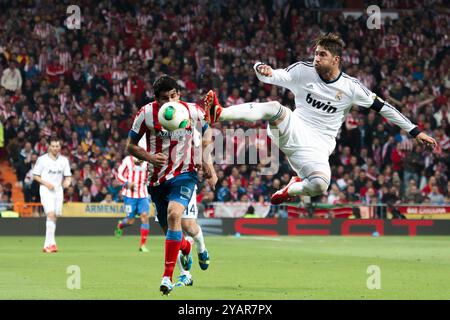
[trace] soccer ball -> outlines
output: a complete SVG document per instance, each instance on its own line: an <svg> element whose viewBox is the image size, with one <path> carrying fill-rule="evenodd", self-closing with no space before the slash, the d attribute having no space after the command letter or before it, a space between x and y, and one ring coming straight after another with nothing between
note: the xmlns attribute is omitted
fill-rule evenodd
<svg viewBox="0 0 450 320"><path fill-rule="evenodd" d="M164 129L168 131L173 131L179 129L185 129L188 125L190 121L189 113L186 107L182 104L178 102L168 102L163 104L159 110L158 115L158 119Z"/></svg>

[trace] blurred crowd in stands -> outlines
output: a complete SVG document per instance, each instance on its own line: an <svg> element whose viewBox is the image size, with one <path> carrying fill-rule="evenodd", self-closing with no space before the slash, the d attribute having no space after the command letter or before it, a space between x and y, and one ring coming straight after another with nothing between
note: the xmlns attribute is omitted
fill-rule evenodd
<svg viewBox="0 0 450 320"><path fill-rule="evenodd" d="M367 14L357 18L344 15L342 9L350 4L364 1L290 1L286 0L228 1L113 1L79 1L81 12L81 29L67 29L67 5L60 1L44 0L35 5L32 1L0 2L0 135L0 156L8 159L15 168L27 201L38 201L39 193L31 173L37 157L45 153L49 137L59 136L63 143L63 153L70 159L74 180L65 193L65 201L99 202L120 201L121 184L114 178L118 167L125 154L125 142L134 117L139 108L153 99L152 82L163 73L178 78L183 100L200 102L203 95L211 88L216 89L223 104L228 105L252 101L276 100L291 108L295 108L293 94L287 90L258 82L252 67L255 61L263 61L275 68L284 68L297 61L311 61L313 57L313 40L322 32L339 32L347 44L342 59L344 72L359 79L370 89L389 101L423 130L438 140L439 147L433 151L425 149L397 127L385 121L374 112L355 107L348 115L339 135L336 149L330 158L332 181L328 194L313 200L332 204L355 203L413 203L450 204L450 185L448 179L450 164L450 95L449 14L442 1L420 2L403 0L369 1L383 8L413 9L398 11L399 19L385 19L381 29L367 29ZM205 204L215 201L268 201L271 194L285 185L293 174L284 155L280 154L281 169L273 175L259 175L262 165L216 165L219 181L215 191L208 189L200 172L198 200ZM237 128L266 128L266 123L258 122L250 126L239 123L225 123L218 126L218 130ZM6 200L11 186L0 185L0 196ZM363 3L362 12L369 4Z"/></svg>

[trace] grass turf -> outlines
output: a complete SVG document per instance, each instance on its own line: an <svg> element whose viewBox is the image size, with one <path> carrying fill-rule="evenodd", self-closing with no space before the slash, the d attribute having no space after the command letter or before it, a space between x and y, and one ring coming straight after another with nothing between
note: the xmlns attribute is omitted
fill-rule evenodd
<svg viewBox="0 0 450 320"><path fill-rule="evenodd" d="M138 236L125 236L120 239L112 237L83 237L61 236L57 237L60 252L55 254L42 254L43 237L2 237L0 239L0 299L229 299L387 299L450 299L450 258L449 249L450 237L277 237L238 237L211 236L206 239L211 256L211 264L207 271L200 270L195 254L193 268L194 286L178 288L168 297L161 297L159 286L163 269L164 241L163 237L148 237L149 254L137 252ZM81 289L69 290L66 285L68 277L67 268L72 265L79 266L81 271ZM367 289L367 281L370 276L366 271L370 265L379 266L381 273L381 289Z"/></svg>

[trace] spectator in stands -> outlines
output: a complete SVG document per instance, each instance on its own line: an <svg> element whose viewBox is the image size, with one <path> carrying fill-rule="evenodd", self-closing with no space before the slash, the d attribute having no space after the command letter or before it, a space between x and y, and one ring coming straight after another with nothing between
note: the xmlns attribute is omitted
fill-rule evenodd
<svg viewBox="0 0 450 320"><path fill-rule="evenodd" d="M217 190L216 197L217 201L222 202L227 202L231 200L231 196L230 192L229 183L227 179L223 179L225 180L222 180L221 187Z"/></svg>
<svg viewBox="0 0 450 320"><path fill-rule="evenodd" d="M2 184L0 184L0 199L5 193L4 192L4 188Z"/></svg>
<svg viewBox="0 0 450 320"><path fill-rule="evenodd" d="M350 203L356 203L360 202L360 197L358 193L356 193L356 190L354 184L348 184L347 187L346 193L346 197Z"/></svg>
<svg viewBox="0 0 450 320"><path fill-rule="evenodd" d="M445 203L445 199L443 195L440 193L437 185L433 185L430 193L428 193L428 198L430 199L430 203L434 205L442 205Z"/></svg>
<svg viewBox="0 0 450 320"><path fill-rule="evenodd" d="M89 203L92 202L92 196L88 187L89 186L83 186L80 198L81 202L85 203Z"/></svg>
<svg viewBox="0 0 450 320"><path fill-rule="evenodd" d="M435 176L431 176L428 181L428 182L424 188L423 187L422 192L425 196L429 197L429 194L433 191L433 187L438 187L437 182L437 180ZM438 190L440 194L440 190L438 188Z"/></svg>
<svg viewBox="0 0 450 320"><path fill-rule="evenodd" d="M331 187L331 189L328 196L328 204L337 204L339 201L339 197L340 191L338 186L336 185L338 184L332 184Z"/></svg>
<svg viewBox="0 0 450 320"><path fill-rule="evenodd" d="M0 114L0 159L2 159L5 154L4 148L5 146L5 141L4 126L3 124L4 118L2 114Z"/></svg>
<svg viewBox="0 0 450 320"><path fill-rule="evenodd" d="M20 89L22 86L22 77L20 71L16 66L17 62L12 59L9 62L9 67L3 70L3 72L1 78L1 86L2 86L7 90L6 94L14 95L17 89Z"/></svg>
<svg viewBox="0 0 450 320"><path fill-rule="evenodd" d="M115 203L111 194L107 193L104 198L100 203L103 204L111 204Z"/></svg>
<svg viewBox="0 0 450 320"><path fill-rule="evenodd" d="M12 209L11 201L6 194L2 194L0 197L0 212Z"/></svg>
<svg viewBox="0 0 450 320"><path fill-rule="evenodd" d="M12 187L11 183L7 183L3 185L3 195L6 197L4 198L8 201L11 201L12 195Z"/></svg>
<svg viewBox="0 0 450 320"><path fill-rule="evenodd" d="M121 195L122 185L116 180L118 179L113 179L111 185L110 183L107 187L108 194L109 193L113 196L113 200L116 202L120 202L122 199L121 200Z"/></svg>
<svg viewBox="0 0 450 320"><path fill-rule="evenodd" d="M36 200L39 199L39 185L33 178L33 172L32 172L37 160L38 156L37 154L33 152L30 157L30 159L29 163L27 167L28 170L24 178L22 186L23 188L25 200L27 202L41 202Z"/></svg>
<svg viewBox="0 0 450 320"><path fill-rule="evenodd" d="M404 202L409 203L413 203L418 204L422 202L423 200L422 192L418 189L415 180L411 179L408 187L405 194L405 197L403 198Z"/></svg>
<svg viewBox="0 0 450 320"><path fill-rule="evenodd" d="M414 147L414 151L410 153L408 153L408 155L404 157L404 165L403 180L407 182L413 179L418 183L419 183L419 172L423 169L424 165L424 161L422 156L421 155L422 151L422 147L418 145Z"/></svg>
<svg viewBox="0 0 450 320"><path fill-rule="evenodd" d="M80 202L80 199L79 194L74 186L69 186L66 191L64 195L64 202Z"/></svg>

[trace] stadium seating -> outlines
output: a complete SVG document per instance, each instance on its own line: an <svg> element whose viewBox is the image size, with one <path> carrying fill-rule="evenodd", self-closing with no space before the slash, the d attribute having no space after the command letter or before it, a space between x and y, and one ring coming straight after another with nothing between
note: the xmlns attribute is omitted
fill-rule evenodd
<svg viewBox="0 0 450 320"><path fill-rule="evenodd" d="M294 108L293 96L287 91L260 83L253 74L252 65L257 60L265 61L276 68L284 68L299 60L312 60L311 42L320 32L339 31L348 46L343 57L343 68L345 72L360 79L369 88L391 102L422 129L439 140L439 148L433 152L416 146L411 138L373 113L355 107L346 120L339 135L337 147L330 159L333 181L328 194L314 200L331 204L415 201L450 204L448 177L450 165L450 81L448 71L450 60L448 48L449 17L439 13L439 7L406 8L414 11L398 11L399 19L387 19L381 30L366 28L366 16L355 18L343 15L344 1L322 1L323 12L305 9L301 1L274 1L270 7L266 1L250 1L245 8L238 9L240 1L233 0L185 6L186 1L174 0L162 6L153 1L140 2L135 6L122 1L115 7L109 5L109 1L83 2L81 30L68 30L62 23L66 17L66 8L57 1L46 1L38 6L30 8L0 5L0 21L18 21L0 25L0 76L15 61L23 83L17 87L0 87L0 116L5 144L0 146L0 152L14 167L27 202L39 202L39 193L30 173L37 156L46 152L46 139L52 136L59 136L64 142L63 153L70 158L74 177L71 190L66 191L66 201L101 201L110 192L116 201L120 201L119 185L115 181L114 175L124 154L124 144L135 113L144 104L152 99L152 83L158 76L167 73L179 79L183 100L200 102L201 97L212 87L216 89L224 105L238 101L258 101L277 100L288 107ZM217 166L219 181L214 194L200 178L198 200L205 204L218 201L252 201L267 202L272 192L286 184L292 173L285 157L280 154L280 172L272 176L258 176L259 165ZM219 130L236 127L247 129L243 124L223 124ZM83 186L88 186L91 197L81 197Z"/></svg>

